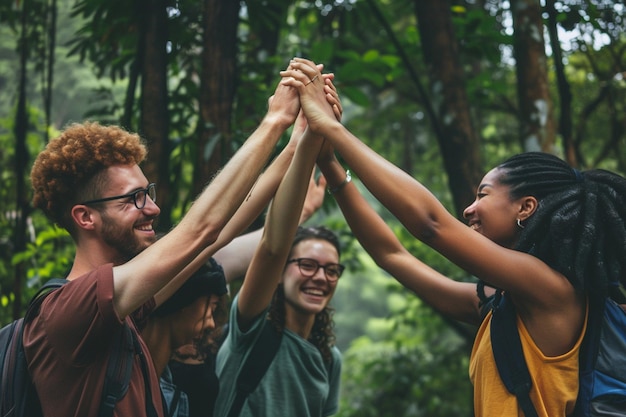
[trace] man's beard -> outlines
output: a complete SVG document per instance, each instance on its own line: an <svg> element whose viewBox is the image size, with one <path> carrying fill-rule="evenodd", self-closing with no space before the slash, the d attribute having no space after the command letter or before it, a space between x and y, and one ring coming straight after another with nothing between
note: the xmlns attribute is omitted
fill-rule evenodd
<svg viewBox="0 0 626 417"><path fill-rule="evenodd" d="M119 257L118 262L122 263L127 262L152 244L156 241L156 236L148 240L138 238L134 231L134 228L122 228L118 226L114 220L103 212L100 213L103 221L102 236L103 240L110 246L117 250Z"/></svg>

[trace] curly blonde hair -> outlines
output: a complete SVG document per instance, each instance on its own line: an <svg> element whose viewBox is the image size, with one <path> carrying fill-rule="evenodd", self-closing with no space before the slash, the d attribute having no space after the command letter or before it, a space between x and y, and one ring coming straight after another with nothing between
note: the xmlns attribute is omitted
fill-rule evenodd
<svg viewBox="0 0 626 417"><path fill-rule="evenodd" d="M131 133L117 126L104 126L95 122L74 123L65 129L60 136L50 141L46 147L37 157L31 171L31 181L34 193L32 202L34 207L42 209L48 218L73 233L73 225L70 218L69 208L79 201L98 198L105 179L101 175L105 169L111 166L139 164L145 159L147 152L144 142L137 134Z"/></svg>

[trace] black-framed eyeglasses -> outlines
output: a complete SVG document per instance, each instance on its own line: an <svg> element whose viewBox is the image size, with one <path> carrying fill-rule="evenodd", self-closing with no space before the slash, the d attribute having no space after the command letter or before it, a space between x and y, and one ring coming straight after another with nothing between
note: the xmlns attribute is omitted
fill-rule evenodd
<svg viewBox="0 0 626 417"><path fill-rule="evenodd" d="M156 202L156 183L150 183L147 188L143 189L139 189L127 194L115 196L92 200L80 203L83 205L87 205L105 202L120 199L128 198L132 200L137 209L144 209L148 196L154 202Z"/></svg>
<svg viewBox="0 0 626 417"><path fill-rule="evenodd" d="M313 277L321 267L324 270L326 278L330 281L335 281L339 279L345 268L343 265L336 263L331 263L323 265L313 259L305 258L288 259L287 264L296 262L302 275L306 277Z"/></svg>

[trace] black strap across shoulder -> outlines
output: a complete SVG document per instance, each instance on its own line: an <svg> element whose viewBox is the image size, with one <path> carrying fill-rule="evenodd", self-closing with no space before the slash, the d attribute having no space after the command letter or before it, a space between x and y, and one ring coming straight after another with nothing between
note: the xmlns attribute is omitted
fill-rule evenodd
<svg viewBox="0 0 626 417"><path fill-rule="evenodd" d="M279 348L282 338L282 332L279 332L271 322L265 322L258 339L248 356L237 378L236 385L236 395L227 417L237 417L240 413L247 396L256 388L272 362Z"/></svg>
<svg viewBox="0 0 626 417"><path fill-rule="evenodd" d="M13 342L7 358L8 362L2 364L2 400L15 407L9 412L17 416L23 415L30 416L42 415L41 406L32 380L29 373L27 360L23 346L24 326L38 314L40 305L48 294L69 281L59 278L52 278L42 285L30 300L24 318L13 321Z"/></svg>
<svg viewBox="0 0 626 417"><path fill-rule="evenodd" d="M98 416L103 417L111 417L117 403L127 392L130 382L135 353L140 354L142 361L142 369L146 386L146 408L149 417L158 417L152 401L145 360L135 333L125 322L124 325L114 339L114 345L107 366L105 381ZM37 292L30 301L24 320L24 324L33 319L39 312L39 307L47 295L52 291L62 286L69 281L61 278L52 278L47 281ZM29 391L24 391L27 397L23 399L29 403L30 408L40 405L31 381ZM23 324L19 330L19 342L23 337ZM24 376L28 375L26 361L24 357ZM32 410L27 415L40 415L41 411L36 412ZM27 382L18 382L25 385Z"/></svg>
<svg viewBox="0 0 626 417"><path fill-rule="evenodd" d="M516 314L514 306L508 296L504 294L495 298L491 324L491 341L494 357L500 377L509 392L515 395L526 417L537 417L537 413L529 395L532 384L527 366L524 357L520 338L516 323Z"/></svg>
<svg viewBox="0 0 626 417"><path fill-rule="evenodd" d="M24 320L28 322L32 319L39 314L39 308L41 304L48 294L54 290L59 288L65 284L69 282L69 281L63 278L51 278L42 285L31 299L28 305Z"/></svg>
<svg viewBox="0 0 626 417"><path fill-rule="evenodd" d="M129 387L135 350L134 341L134 335L128 324L125 323L118 334L114 339L112 353L108 361L104 386L98 415L101 417L111 417L117 402L125 395Z"/></svg>

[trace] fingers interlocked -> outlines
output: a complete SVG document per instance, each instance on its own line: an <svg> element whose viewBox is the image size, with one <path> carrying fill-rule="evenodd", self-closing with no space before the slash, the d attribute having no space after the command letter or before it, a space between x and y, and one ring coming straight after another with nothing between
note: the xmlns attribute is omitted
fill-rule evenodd
<svg viewBox="0 0 626 417"><path fill-rule="evenodd" d="M318 73L317 75L316 75L311 79L309 79L311 80L304 85L307 86L317 79L319 75Z"/></svg>

